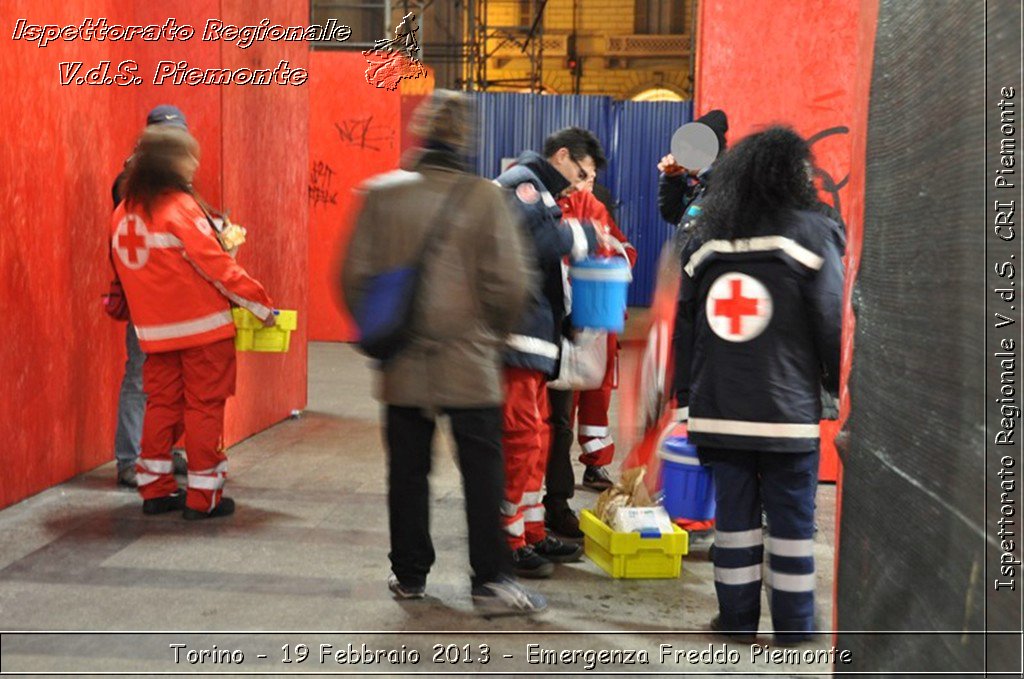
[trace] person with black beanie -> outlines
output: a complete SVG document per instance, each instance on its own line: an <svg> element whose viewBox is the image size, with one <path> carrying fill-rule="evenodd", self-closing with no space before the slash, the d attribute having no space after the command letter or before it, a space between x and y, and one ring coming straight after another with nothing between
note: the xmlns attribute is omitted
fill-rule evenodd
<svg viewBox="0 0 1024 679"><path fill-rule="evenodd" d="M679 165L672 154L666 154L658 164L659 178L658 205L664 220L687 230L692 227L694 220L700 213L700 203L707 190L711 176L711 167L705 169L695 168L685 168ZM715 109L706 113L695 121L704 124L713 130L718 140L718 158L724 153L727 147L726 134L728 130L728 118L722 110Z"/></svg>

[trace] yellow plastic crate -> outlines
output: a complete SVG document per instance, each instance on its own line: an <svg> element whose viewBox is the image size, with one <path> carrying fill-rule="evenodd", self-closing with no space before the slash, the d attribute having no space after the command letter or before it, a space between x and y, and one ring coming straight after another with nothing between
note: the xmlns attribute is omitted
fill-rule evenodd
<svg viewBox="0 0 1024 679"><path fill-rule="evenodd" d="M234 307L232 313L236 329L235 346L237 351L248 351L284 353L288 351L290 343L290 336L297 326L297 310L280 310L277 319L276 325L269 328L264 328L261 320L244 308Z"/></svg>
<svg viewBox="0 0 1024 679"><path fill-rule="evenodd" d="M580 527L585 536L585 555L614 578L640 579L677 578L681 572L681 557L688 553L688 532L674 525L674 533L656 538L646 538L637 533L627 533L615 532L588 510L582 510L580 520Z"/></svg>

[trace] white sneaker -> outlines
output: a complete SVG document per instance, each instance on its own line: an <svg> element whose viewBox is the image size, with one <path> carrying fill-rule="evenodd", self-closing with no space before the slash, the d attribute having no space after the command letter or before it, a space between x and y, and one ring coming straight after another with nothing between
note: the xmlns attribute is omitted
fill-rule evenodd
<svg viewBox="0 0 1024 679"><path fill-rule="evenodd" d="M415 587L403 585L393 572L389 574L387 585L390 591L395 594L397 598L406 600L419 599L425 598L425 586Z"/></svg>
<svg viewBox="0 0 1024 679"><path fill-rule="evenodd" d="M500 575L498 579L473 588L472 597L478 612L485 616L508 615L525 615L543 612L547 607L547 601L545 597L529 590L522 586L513 578Z"/></svg>

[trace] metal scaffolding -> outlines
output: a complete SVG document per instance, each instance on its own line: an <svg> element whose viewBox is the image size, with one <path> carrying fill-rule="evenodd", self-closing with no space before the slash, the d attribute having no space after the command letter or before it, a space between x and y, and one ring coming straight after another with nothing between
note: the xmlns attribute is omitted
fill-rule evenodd
<svg viewBox="0 0 1024 679"><path fill-rule="evenodd" d="M463 89L474 91L485 91L495 87L526 89L539 94L543 89L543 49L544 13L548 0L463 0L466 51L460 83ZM493 78L488 75L489 64L496 54L509 51L510 46L529 59L528 76L520 78ZM513 23L500 23L496 17L506 18L510 16L518 17L520 21Z"/></svg>

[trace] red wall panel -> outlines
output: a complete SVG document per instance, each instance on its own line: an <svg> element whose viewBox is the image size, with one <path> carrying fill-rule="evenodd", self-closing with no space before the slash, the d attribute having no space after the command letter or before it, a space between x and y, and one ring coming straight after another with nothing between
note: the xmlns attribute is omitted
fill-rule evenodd
<svg viewBox="0 0 1024 679"><path fill-rule="evenodd" d="M9 130L0 149L0 205L5 221L0 233L0 308L7 333L0 347L0 366L6 379L0 405L8 416L0 419L0 508L111 459L118 384L122 373L124 324L111 322L101 311L99 299L111 277L106 244L111 209L110 187L153 105L171 102L183 109L204 150L196 187L215 206L225 200L242 223L253 226L252 242L243 248L240 260L268 285L280 305L305 311L306 210L300 182L307 166L305 132L308 109L306 88L274 85L260 88L154 85L150 81L158 59L188 60L194 66L244 65L246 59L273 67L278 56L300 65L306 57L305 45L257 44L247 50L193 38L190 42L55 42L43 48L10 39L18 19L40 24L79 24L85 17L105 17L113 24L161 23L171 16L200 30L209 16L253 24L265 16L308 24L308 3L301 1L249 3L233 0L106 0L14 0L0 4L0 24L8 29L0 37L0 79L4 84L0 113ZM241 357L239 395L229 406L227 437L232 442L271 424L305 403L305 348L301 329L288 357ZM116 65L125 58L137 61L143 86L60 86L58 62L83 61L85 70L105 59ZM260 371L259 392L250 375Z"/></svg>
<svg viewBox="0 0 1024 679"><path fill-rule="evenodd" d="M758 0L710 0L701 3L696 116L716 107L726 111L730 121L729 139L732 144L751 132L774 123L786 123L808 138L824 133L813 145L817 166L825 171L837 188L838 202L851 235L859 232L863 201L864 162L862 146L855 155L853 142L866 128L867 90L859 86L860 66L866 58L870 68L870 46L861 41L862 4L845 0L809 0L797 3L765 3ZM839 462L832 441L840 426L835 422L823 422L821 478L835 481ZM848 314L844 334L844 353L848 366L852 320ZM837 196L823 191L822 198L834 205ZM848 410L844 370L843 414ZM847 268L857 260L852 253Z"/></svg>
<svg viewBox="0 0 1024 679"><path fill-rule="evenodd" d="M292 336L290 352L286 355L250 353L239 354L237 396L229 402L225 437L231 443L282 420L294 409L305 408L307 391L307 358L306 349L309 218L304 183L308 161L309 84L298 86L229 87L223 89L222 112L223 193L225 206L231 209L231 218L249 229L248 240L239 253L239 262L264 284L278 308L299 309L299 328ZM228 68L271 67L286 59L292 68L307 68L310 53L305 43L267 42L243 50L231 45L222 46L222 63ZM308 3L262 0L222 0L221 18L227 23L253 23L265 17L284 25L308 25Z"/></svg>
<svg viewBox="0 0 1024 679"><path fill-rule="evenodd" d="M368 177L398 168L401 145L401 97L398 91L391 92L369 86L364 77L366 63L359 52L315 51L310 56L310 104L308 189L310 216L309 254L309 336L311 340L350 341L356 339L355 327L349 315L341 310L337 287L339 256L350 234L356 198L352 190Z"/></svg>
<svg viewBox="0 0 1024 679"><path fill-rule="evenodd" d="M0 234L0 309L6 330L0 353L5 388L0 391L0 443L0 506L4 506L111 458L116 390L123 333L100 312L99 299L109 281L106 242L111 208L110 185L131 143L130 126L135 122L134 94L128 89L101 87L60 87L57 62L77 59L90 63L119 57L108 43L54 43L43 48L10 39L16 20L23 18L32 23L77 23L87 16L127 17L126 3L51 0L4 3L0 9L0 24L6 29L0 42L0 81L5 85L0 107L6 130L0 150L0 210L4 216Z"/></svg>

